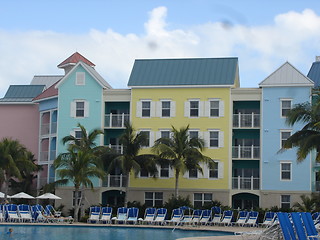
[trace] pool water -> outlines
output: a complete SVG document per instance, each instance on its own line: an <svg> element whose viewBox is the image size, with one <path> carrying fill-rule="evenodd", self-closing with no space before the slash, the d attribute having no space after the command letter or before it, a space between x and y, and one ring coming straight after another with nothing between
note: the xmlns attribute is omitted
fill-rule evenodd
<svg viewBox="0 0 320 240"><path fill-rule="evenodd" d="M177 229L173 232L172 229L145 228L123 227L92 227L70 226L50 226L12 225L2 225L0 228L0 239L32 240L36 239L47 240L91 240L89 239L98 240L170 240L174 240L178 238L206 236L214 236L231 235L233 233L213 231L205 231L183 230ZM13 228L13 233L8 235L9 228Z"/></svg>

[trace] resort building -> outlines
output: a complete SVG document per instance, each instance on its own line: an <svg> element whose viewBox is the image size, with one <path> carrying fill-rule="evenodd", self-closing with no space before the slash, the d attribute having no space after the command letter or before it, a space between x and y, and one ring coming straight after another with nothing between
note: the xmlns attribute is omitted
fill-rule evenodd
<svg viewBox="0 0 320 240"><path fill-rule="evenodd" d="M125 123L130 121L135 129L146 134L149 140L142 152L149 154L155 140L161 137L170 137L170 129L189 126L189 136L203 139L206 145L203 154L214 160L216 164L213 168L203 165L203 173L196 170L187 171L180 179L179 192L181 196L188 196L195 207L200 207L204 204L213 201L219 201L234 208L250 209L254 207L291 207L294 202L300 201L300 195L309 194L317 189L315 182L318 176L315 172L317 167L311 155L302 163L297 164L295 149L279 152L284 141L294 132L301 129L302 125L287 126L285 122L287 112L297 103L311 102L312 89L319 81L313 65L307 77L289 63L285 63L262 81L257 88L240 88L239 63L237 58L143 59L135 61L128 83L128 89L113 89L95 69L93 63L77 52L57 66L65 71L64 75L54 76L35 76L30 86L22 86L26 91L32 93L27 103L14 103L18 91L9 90L4 98L0 100L1 137L8 136L16 137L34 152L39 164L44 167L38 176L38 189L55 180L55 171L52 166L54 158L67 150L61 139L70 134L81 139L78 123L82 125L89 131L98 128L104 131L95 144L110 147L120 154L124 150L118 141L125 127ZM148 206L158 206L164 204L174 193L175 183L174 172L167 164L158 166L158 177L153 179L143 167L137 178L132 174L126 177L117 169L107 175L105 179L93 179L94 191L85 188L81 196L85 207L95 204L122 205L126 193L129 201L137 201ZM2 118L9 117L12 111L19 113L25 128L29 123L32 133L21 131L16 133L1 131L9 127ZM66 209L72 208L74 194L72 185L57 188L55 193L63 198L55 203L63 203ZM19 109L15 110L16 104L23 109L30 105L32 110L25 114ZM129 176L128 193L125 183ZM23 140L26 136L30 136L27 141Z"/></svg>

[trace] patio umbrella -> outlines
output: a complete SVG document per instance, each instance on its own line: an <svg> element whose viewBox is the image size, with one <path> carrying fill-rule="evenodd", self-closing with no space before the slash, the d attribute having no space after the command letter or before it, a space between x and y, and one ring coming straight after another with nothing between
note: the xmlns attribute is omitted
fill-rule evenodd
<svg viewBox="0 0 320 240"><path fill-rule="evenodd" d="M54 200L58 199L62 199L60 197L51 193L46 193L41 195L35 198L40 199L52 199Z"/></svg>
<svg viewBox="0 0 320 240"><path fill-rule="evenodd" d="M15 198L26 199L34 199L34 197L26 193L22 192L21 192L19 193L18 193L14 195L11 196L11 198Z"/></svg>
<svg viewBox="0 0 320 240"><path fill-rule="evenodd" d="M0 198L4 198L5 196L5 194L1 192L0 193ZM7 197L7 198L11 198L8 194Z"/></svg>

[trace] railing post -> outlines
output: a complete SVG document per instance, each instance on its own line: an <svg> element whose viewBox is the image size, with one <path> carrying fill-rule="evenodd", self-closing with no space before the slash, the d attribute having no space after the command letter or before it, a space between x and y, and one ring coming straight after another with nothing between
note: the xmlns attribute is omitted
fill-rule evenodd
<svg viewBox="0 0 320 240"><path fill-rule="evenodd" d="M254 157L254 152L253 149L254 151L254 146L252 144L251 147L251 159L255 158Z"/></svg>
<svg viewBox="0 0 320 240"><path fill-rule="evenodd" d="M241 148L240 150L241 146L239 144L238 147L238 158L241 158Z"/></svg>
<svg viewBox="0 0 320 240"><path fill-rule="evenodd" d="M121 127L124 127L124 116L125 118L124 113L122 113L121 122Z"/></svg>
<svg viewBox="0 0 320 240"><path fill-rule="evenodd" d="M241 128L241 113L239 111L238 118L238 124L239 126L237 127Z"/></svg>
<svg viewBox="0 0 320 240"><path fill-rule="evenodd" d="M111 183L110 182L110 174L108 174L108 180L107 187L110 187Z"/></svg>
<svg viewBox="0 0 320 240"><path fill-rule="evenodd" d="M254 190L253 187L253 176L251 176L251 185L250 183L251 187L251 188L249 189Z"/></svg>
<svg viewBox="0 0 320 240"><path fill-rule="evenodd" d="M120 174L120 186L118 187L123 187L122 184L122 174Z"/></svg>
<svg viewBox="0 0 320 240"><path fill-rule="evenodd" d="M251 126L253 129L254 125L254 113L252 111L251 118Z"/></svg>
<svg viewBox="0 0 320 240"><path fill-rule="evenodd" d="M238 188L240 191L241 188L241 184L240 186L241 182L241 179L239 175L238 178Z"/></svg>

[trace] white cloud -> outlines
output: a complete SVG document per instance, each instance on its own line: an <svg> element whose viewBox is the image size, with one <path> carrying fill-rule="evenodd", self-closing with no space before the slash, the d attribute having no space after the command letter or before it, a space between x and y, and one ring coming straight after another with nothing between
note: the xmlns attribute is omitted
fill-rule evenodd
<svg viewBox="0 0 320 240"><path fill-rule="evenodd" d="M170 58L239 56L241 85L254 87L283 63L288 60L306 75L315 55L320 51L320 31L320 17L314 11L307 9L302 12L289 12L276 16L272 24L261 26L249 26L238 24L233 25L217 22L202 23L202 25L190 26L183 29L172 29L166 21L167 7L159 7L152 10L149 14L149 19L145 24L145 33L141 35L131 34L123 35L109 28L105 32L91 29L87 34L77 35L45 31L17 32L0 31L0 50L1 54L0 63L0 98L4 94L10 84L29 84L33 76L39 74L62 74L63 70L58 70L56 66L73 53L77 51L96 64L97 71L115 88L125 88L135 59L142 58Z"/></svg>

